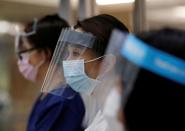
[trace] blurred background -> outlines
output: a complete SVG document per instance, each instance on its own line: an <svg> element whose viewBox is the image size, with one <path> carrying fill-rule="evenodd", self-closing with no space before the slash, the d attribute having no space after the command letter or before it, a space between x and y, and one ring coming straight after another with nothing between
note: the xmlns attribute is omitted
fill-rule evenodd
<svg viewBox="0 0 185 131"><path fill-rule="evenodd" d="M26 80L22 77L18 71L16 63L16 57L14 51L14 45L15 25L19 23L29 21L47 14L57 13L61 14L59 15L67 20L68 20L71 25L74 25L79 18L79 20L98 14L103 13L107 13L112 15L116 17L124 23L130 30L130 31L135 32L152 29L156 29L169 26L183 29L185 26L185 0L117 0L29 0L0 0L0 131L24 131L26 126L28 116L30 112L33 103L37 96L39 92L40 88Z"/></svg>

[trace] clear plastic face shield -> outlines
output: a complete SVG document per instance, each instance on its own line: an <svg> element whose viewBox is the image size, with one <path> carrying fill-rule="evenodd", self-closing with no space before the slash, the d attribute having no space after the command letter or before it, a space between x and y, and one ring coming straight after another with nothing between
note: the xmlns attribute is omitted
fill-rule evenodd
<svg viewBox="0 0 185 131"><path fill-rule="evenodd" d="M101 61L101 57L97 57L96 53L95 52L92 48L95 42L95 37L91 34L77 31L67 28L68 29L63 29L60 36L57 44L47 73L41 90L42 92L51 93L58 96L61 96L65 90L71 88L75 91L81 93L90 94L97 85L99 82L97 79L99 74L98 73L98 65L99 65ZM70 94L71 96L66 96L70 98L73 94Z"/></svg>
<svg viewBox="0 0 185 131"><path fill-rule="evenodd" d="M114 88L116 88L116 92L115 94L115 90L110 92L110 93L107 97L107 101L104 106L104 112L110 116L114 116L118 113L118 109L122 107L121 112L124 109L131 92L133 91L134 87L134 85L138 76L140 69L144 69L155 74L175 82L180 84L185 85L185 61L178 58L172 55L152 47L135 37L134 35L130 34L126 34L121 32L115 31L112 36L112 39L109 44L109 49L108 47L107 53L112 53L115 57L116 61L111 74L112 75L114 79L109 79L109 81L113 81L110 83L114 83ZM114 108L117 105L117 109L113 108L114 107L109 105L115 105ZM117 102L114 101L118 101L118 105ZM115 46L112 45L117 45ZM106 57L105 60L106 62Z"/></svg>
<svg viewBox="0 0 185 131"><path fill-rule="evenodd" d="M121 106L121 98L122 100L121 93L122 85L120 75L122 71L123 73L123 69L120 65L118 68L119 62L120 62L122 58L120 54L120 49L122 46L121 42L122 44L126 39L128 34L124 34L120 31L116 30L114 30L110 39L108 47L107 46L105 57L102 63L100 71L101 73L99 74L104 74L104 77L101 78L101 86L99 87L97 92L99 92L102 94L97 96L102 96L97 100L101 101L102 106L100 107L101 113L98 113L95 118L93 122L92 126L90 126L88 131L90 131L97 128L98 129L102 129L102 131L109 131L113 130L122 131L124 130L124 126L122 124L118 119ZM95 126L94 123L99 123Z"/></svg>
<svg viewBox="0 0 185 131"><path fill-rule="evenodd" d="M120 52L124 63L121 65L124 67L130 65L128 68L124 69L123 73L122 74L123 88L124 86L123 92L124 96L123 101L125 104L127 100L134 87L135 82L138 76L139 71L140 69L144 69L155 74L185 86L185 61L170 54L150 46L132 35L128 35L128 36L124 43L123 44Z"/></svg>

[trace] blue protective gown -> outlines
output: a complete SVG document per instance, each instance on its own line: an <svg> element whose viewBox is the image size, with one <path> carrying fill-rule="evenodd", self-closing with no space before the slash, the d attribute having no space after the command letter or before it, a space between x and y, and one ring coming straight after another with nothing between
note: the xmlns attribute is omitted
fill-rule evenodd
<svg viewBox="0 0 185 131"><path fill-rule="evenodd" d="M33 108L28 122L27 131L83 131L82 123L85 113L85 108L82 100L79 94L71 89L72 88L69 87L65 88L60 88L56 90L64 90L61 96L56 96L52 94L49 94L42 99L43 100L40 99L41 95L37 99ZM67 97L69 96L74 96L71 98Z"/></svg>

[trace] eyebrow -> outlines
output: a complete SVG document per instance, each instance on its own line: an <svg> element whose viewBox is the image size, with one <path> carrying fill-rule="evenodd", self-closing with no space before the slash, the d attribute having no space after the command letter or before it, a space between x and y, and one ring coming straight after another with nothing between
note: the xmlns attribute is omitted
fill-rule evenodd
<svg viewBox="0 0 185 131"><path fill-rule="evenodd" d="M34 48L26 49L19 51L18 52L19 55L23 53L32 51L38 48L35 47Z"/></svg>

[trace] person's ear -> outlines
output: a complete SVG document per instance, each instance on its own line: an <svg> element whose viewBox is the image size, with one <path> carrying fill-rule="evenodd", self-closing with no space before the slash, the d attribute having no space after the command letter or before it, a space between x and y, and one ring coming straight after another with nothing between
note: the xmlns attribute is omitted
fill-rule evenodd
<svg viewBox="0 0 185 131"><path fill-rule="evenodd" d="M52 57L52 54L50 50L49 49L45 49L44 51L44 55L47 62L50 62Z"/></svg>
<svg viewBox="0 0 185 131"><path fill-rule="evenodd" d="M102 62L101 66L100 71L101 74L105 75L111 71L113 70L111 69L113 69L116 62L116 57L112 54L107 54Z"/></svg>

